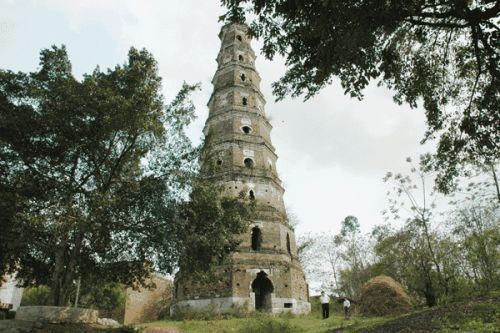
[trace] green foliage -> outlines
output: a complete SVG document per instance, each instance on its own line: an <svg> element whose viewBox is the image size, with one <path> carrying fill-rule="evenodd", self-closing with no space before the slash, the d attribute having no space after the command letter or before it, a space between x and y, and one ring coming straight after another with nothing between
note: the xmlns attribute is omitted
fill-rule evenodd
<svg viewBox="0 0 500 333"><path fill-rule="evenodd" d="M23 291L21 305L25 306L48 305L53 303L51 299L52 295L49 287L42 285L39 286L26 288Z"/></svg>
<svg viewBox="0 0 500 333"><path fill-rule="evenodd" d="M112 318L121 321L123 318L123 314L126 298L125 288L120 283L103 283L93 280L87 282L83 281L80 291L78 306L84 308L99 309L101 317ZM23 306L38 305L49 305L53 304L52 297L52 292L49 287L42 285L38 286L25 288L23 292L22 303ZM71 305L73 305L76 294L76 285L70 290L70 297Z"/></svg>
<svg viewBox="0 0 500 333"><path fill-rule="evenodd" d="M395 221L405 221L401 227L387 226L373 230L376 241L374 249L378 258L373 267L374 272L387 274L402 282L416 297L424 297L428 306L489 293L498 288L498 278L499 208L495 192L490 190L493 185L489 182L469 183L465 192L457 191L455 200L450 202L451 206L446 218L436 210L435 202L442 198L428 185L432 175L428 170L411 166L411 174L405 175L389 173L384 179L391 187L389 193L389 208L385 212L387 219Z"/></svg>
<svg viewBox="0 0 500 333"><path fill-rule="evenodd" d="M221 189L207 181L199 179L193 185L190 201L181 210L182 231L181 231L185 246L180 248L182 261L180 262L181 274L189 274L196 272L201 275L208 274L207 270L215 264L222 262L226 256L236 248L239 242L233 235L237 235L245 231L249 224L254 212L253 205L244 198L239 198L220 196Z"/></svg>
<svg viewBox="0 0 500 333"><path fill-rule="evenodd" d="M172 272L177 266L180 256L191 252L204 255L190 259L194 267L211 262L221 249L228 250L234 246L233 231L241 229L239 213L245 211L243 202L222 198L216 188L204 190L195 189L189 198L197 172L198 149L193 147L183 131L194 117L194 107L188 96L199 87L185 84L171 103L165 106L156 61L147 50L130 49L126 63L102 72L98 67L80 81L73 76L65 46L41 50L39 70L29 73L0 70L0 210L0 273L16 271L18 278L28 285L48 285L52 289L54 305L66 305L74 289L73 280L91 281L98 276L99 283L118 282L128 285L143 283L153 269L162 272ZM222 245L209 250L206 236ZM202 232L198 238L194 232Z"/></svg>
<svg viewBox="0 0 500 333"><path fill-rule="evenodd" d="M397 1L333 0L329 1L259 0L220 0L232 13L244 3L249 16L255 18L251 24L252 32L263 40L263 52L269 60L278 55L286 58L287 71L279 81L273 84L274 94L280 99L302 95L307 99L315 95L335 78L339 79L346 94L361 99L363 90L373 80L394 90L394 101L415 107L420 103L424 107L428 126L424 141L439 138L437 150L428 166L438 170L437 185L442 192L449 192L453 187L453 180L464 171L463 165L493 166L498 159L500 111L500 74L498 52L498 18L500 6L496 1L483 0L477 1L447 0Z"/></svg>
<svg viewBox="0 0 500 333"><path fill-rule="evenodd" d="M90 281L86 283L82 283L81 293L78 307L99 309L101 317L112 318L118 321L122 321L124 313L126 298L126 294L124 286L116 282L106 283L101 283L98 281Z"/></svg>
<svg viewBox="0 0 500 333"><path fill-rule="evenodd" d="M351 216L344 218L339 234L308 235L303 241L307 245L299 256L309 279L322 282L321 288L340 295L347 295L359 301L361 288L367 281L378 275L389 275L401 284L418 306L433 306L488 295L500 289L499 263L500 229L500 207L497 201L495 186L489 174L478 174L479 183L468 179L468 185L456 192L454 197L446 198L432 188L432 173L423 168L413 166L410 158L410 171L408 175L388 173L385 179L388 185L388 207L384 213L388 223L374 227L370 236L360 233L357 219ZM436 203L441 203L446 199L453 199L445 211L438 210Z"/></svg>

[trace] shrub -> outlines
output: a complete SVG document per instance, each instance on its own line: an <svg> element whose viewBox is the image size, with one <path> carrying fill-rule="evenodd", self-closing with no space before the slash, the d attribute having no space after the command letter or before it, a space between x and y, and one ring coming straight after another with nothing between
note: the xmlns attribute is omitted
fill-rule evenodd
<svg viewBox="0 0 500 333"><path fill-rule="evenodd" d="M82 286L81 294L79 302L79 307L99 309L101 317L112 318L119 321L123 319L126 296L124 288L120 283L95 283L87 286Z"/></svg>
<svg viewBox="0 0 500 333"><path fill-rule="evenodd" d="M52 305L51 298L51 291L48 286L40 285L41 286L25 288L23 292L22 298L21 305L26 306L39 306Z"/></svg>
<svg viewBox="0 0 500 333"><path fill-rule="evenodd" d="M400 284L390 277L384 275L380 275L368 281L363 287L361 292L360 307L360 312L365 315L372 315L379 316L401 314L409 312L412 308L410 299Z"/></svg>

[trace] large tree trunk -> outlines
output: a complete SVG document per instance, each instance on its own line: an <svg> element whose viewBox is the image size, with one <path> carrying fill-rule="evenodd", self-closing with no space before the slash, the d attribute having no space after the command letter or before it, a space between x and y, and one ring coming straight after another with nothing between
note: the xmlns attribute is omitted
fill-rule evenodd
<svg viewBox="0 0 500 333"><path fill-rule="evenodd" d="M64 246L60 244L56 250L55 257L55 261L54 270L52 276L52 293L53 305L57 306L61 306L62 302L64 302L62 293L63 295L64 267Z"/></svg>
<svg viewBox="0 0 500 333"><path fill-rule="evenodd" d="M431 280L430 279L425 282L425 289L424 294L426 301L427 306L431 307L435 306L437 302L436 299L436 294Z"/></svg>
<svg viewBox="0 0 500 333"><path fill-rule="evenodd" d="M493 177L496 190L497 196L498 201L500 202L500 190L498 180L495 169L495 165L493 164L491 164L491 169Z"/></svg>
<svg viewBox="0 0 500 333"><path fill-rule="evenodd" d="M72 250L69 250L67 240L62 241L56 250L54 271L52 279L52 284L53 302L55 306L65 306L69 305L69 298L73 285L73 281L76 275L78 263L78 259L80 255L83 238L83 231L79 230L75 238Z"/></svg>

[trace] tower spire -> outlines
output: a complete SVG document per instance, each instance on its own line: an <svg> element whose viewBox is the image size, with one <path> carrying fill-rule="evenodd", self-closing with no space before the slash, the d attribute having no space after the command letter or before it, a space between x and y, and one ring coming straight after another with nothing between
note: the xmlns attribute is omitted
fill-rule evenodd
<svg viewBox="0 0 500 333"><path fill-rule="evenodd" d="M231 23L223 26L220 33L221 46L217 59L218 66L212 81L214 90L208 103L209 115L203 132L207 138L202 156L201 171L203 177L221 186L227 195L238 196L241 192L256 203L256 215L247 232L239 236L241 241L238 248L227 261L213 268L214 283L198 285L186 278L176 279L176 290L177 306L206 310L204 304L217 304L222 312L235 305L276 313L282 312L309 313L308 289L303 272L298 261L294 232L288 223L283 198L284 191L276 169L276 161L278 157L272 144L270 134L272 127L265 115L265 99L260 90L260 77L255 67L255 54L251 47L251 37L247 24Z"/></svg>

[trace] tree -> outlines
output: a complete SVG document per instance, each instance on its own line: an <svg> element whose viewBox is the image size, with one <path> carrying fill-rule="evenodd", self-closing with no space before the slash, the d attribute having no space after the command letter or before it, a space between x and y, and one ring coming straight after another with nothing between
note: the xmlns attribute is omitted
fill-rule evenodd
<svg viewBox="0 0 500 333"><path fill-rule="evenodd" d="M328 290L333 293L347 295L351 297L356 297L360 294L361 287L370 277L369 252L368 241L365 236L361 234L359 220L353 216L347 216L342 222L341 231L337 234L330 233L316 234L309 234L299 237L298 242L300 250L299 255L299 259L304 270L313 284L324 290Z"/></svg>
<svg viewBox="0 0 500 333"><path fill-rule="evenodd" d="M441 265L437 257L435 248L434 235L432 228L432 223L435 218L436 196L431 187L429 190L428 176L422 168L417 169L412 163L411 159L407 157L407 161L411 166L411 171L412 175L407 175L388 173L383 180L392 186L388 192L389 210L383 212L386 218L391 218L395 220L403 219L406 223L402 234L397 237L398 241L402 239L404 246L408 249L406 258L413 257L419 265L415 269L422 281L425 281L423 290L428 306L434 306L437 302L437 298L436 283L444 283ZM433 271L435 267L436 275Z"/></svg>
<svg viewBox="0 0 500 333"><path fill-rule="evenodd" d="M498 265L500 257L498 249L500 245L500 206L495 196L497 184L487 181L469 182L464 190L456 196L458 200L451 202L454 206L449 223L452 233L456 236L463 259L462 268L462 274L466 276L468 280L473 281L476 290L483 294L500 287L498 282L500 279Z"/></svg>
<svg viewBox="0 0 500 333"><path fill-rule="evenodd" d="M322 290L327 290L334 293L338 293L339 289L339 273L341 266L341 254L340 249L335 242L335 234L311 234L303 235L298 238L299 260L309 280L309 284L318 287Z"/></svg>
<svg viewBox="0 0 500 333"><path fill-rule="evenodd" d="M179 222L179 239L175 244L177 249L181 251L179 255L180 261L180 270L183 274L206 273L214 266L218 264L239 245L239 240L233 236L244 232L254 216L255 202L247 198L241 193L240 197L227 197L221 196L222 189L214 185L209 181L197 179L193 186L189 201L185 203L180 211Z"/></svg>
<svg viewBox="0 0 500 333"><path fill-rule="evenodd" d="M368 255L370 251L369 246L369 240L361 233L359 220L354 216L350 215L343 219L340 233L334 238L334 242L339 249L340 257L342 261L341 269L339 269L338 284L339 291L350 297L358 298L361 294L361 287L372 277L371 274Z"/></svg>
<svg viewBox="0 0 500 333"><path fill-rule="evenodd" d="M373 269L378 274L388 274L400 282L415 295L424 298L427 306L435 306L442 295L439 282L439 277L434 265L435 261L430 254L426 246L422 246L424 240L420 229L414 224L407 224L400 229L394 230L378 238L377 242L374 249L377 259ZM437 246L436 235L432 234L431 243L435 252Z"/></svg>
<svg viewBox="0 0 500 333"><path fill-rule="evenodd" d="M497 164L500 133L500 64L498 51L500 30L497 24L500 5L499 0L420 0L380 1L358 0L305 1L282 0L267 1L259 0L221 0L230 10L222 19L241 21L245 18L241 4L246 3L245 9L255 19L251 25L253 33L263 40L263 52L269 60L278 54L286 58L287 73L272 86L278 101L289 95L294 97L304 94L306 99L315 95L335 78L339 79L346 94L361 99L363 90L373 79L393 90L396 103L408 103L413 109L421 102L425 109L428 127L423 142L439 137L437 150L428 165L438 171L436 181L440 191L447 193L453 189L453 181L467 165L490 167Z"/></svg>
<svg viewBox="0 0 500 333"><path fill-rule="evenodd" d="M70 62L64 47L41 50L39 71L27 73L0 70L0 222L0 273L17 271L17 276L26 285L49 285L52 292L54 305L67 305L75 278L86 281L98 276L101 282L142 283L152 270L171 272L176 268L180 256L193 247L201 247L202 235L188 235L185 231L194 228L187 219L200 209L209 216L215 208L218 220L212 221L212 236L217 235L223 244L232 243L233 231L245 220L238 215L243 202L230 201L229 207L217 188L204 185L204 192L211 192L213 202L207 207L198 203L196 190L188 197L197 175L197 149L193 148L183 131L194 117L194 108L188 97L198 87L185 84L171 104L164 104L156 60L145 50L130 49L127 62L103 73L98 67L79 81L72 75Z"/></svg>

